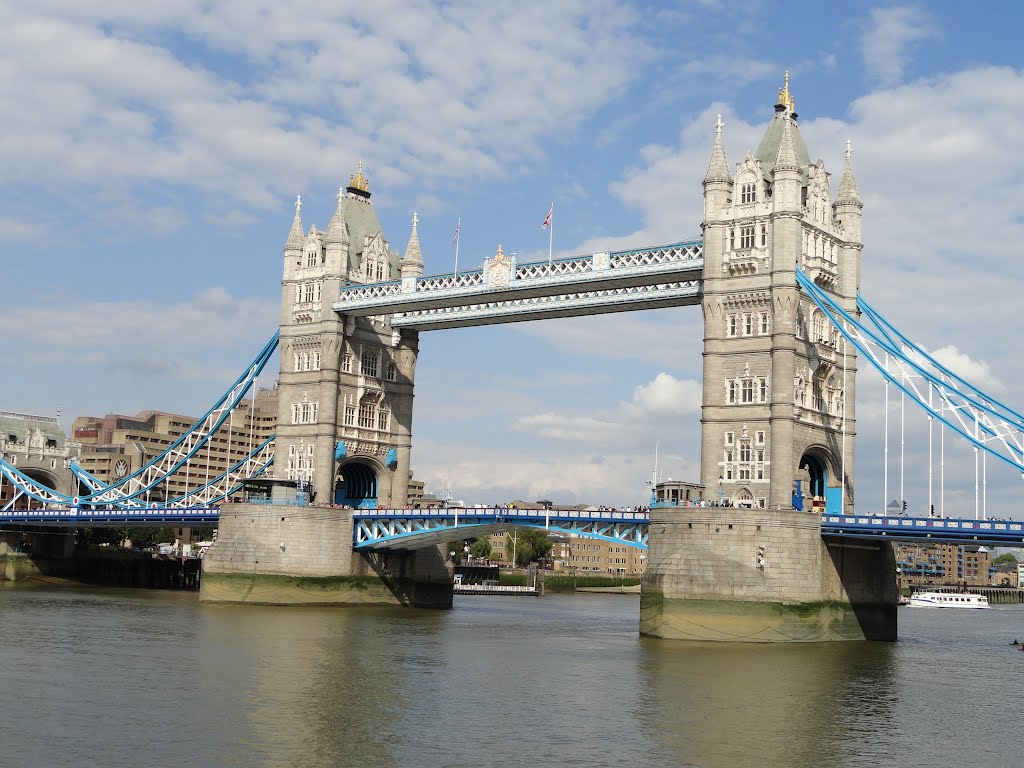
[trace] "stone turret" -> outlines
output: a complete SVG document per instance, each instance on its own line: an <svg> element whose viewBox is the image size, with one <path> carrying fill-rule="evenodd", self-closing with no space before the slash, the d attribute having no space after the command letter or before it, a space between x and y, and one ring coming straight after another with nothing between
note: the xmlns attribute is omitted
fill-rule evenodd
<svg viewBox="0 0 1024 768"><path fill-rule="evenodd" d="M417 229L418 221L418 215L414 212L412 223L412 230L405 254L401 262L401 275L402 279L419 277L423 275L424 265L422 258Z"/></svg>
<svg viewBox="0 0 1024 768"><path fill-rule="evenodd" d="M344 280L348 277L350 235L344 212L345 191L340 187L338 192L336 209L328 225L326 236L326 265L327 273L338 277Z"/></svg>
<svg viewBox="0 0 1024 768"><path fill-rule="evenodd" d="M856 296L860 288L862 237L862 215L863 205L852 169L852 150L851 143L848 139L846 148L844 169L840 182L836 199L833 205L834 217L843 239L839 247L839 279L840 293L844 301L844 308L848 311L856 313Z"/></svg>
<svg viewBox="0 0 1024 768"><path fill-rule="evenodd" d="M301 195L296 197L295 208L295 213L291 227L284 247L284 251L286 262L290 257L297 261L301 256L304 240L303 228L301 218L301 214L302 200Z"/></svg>

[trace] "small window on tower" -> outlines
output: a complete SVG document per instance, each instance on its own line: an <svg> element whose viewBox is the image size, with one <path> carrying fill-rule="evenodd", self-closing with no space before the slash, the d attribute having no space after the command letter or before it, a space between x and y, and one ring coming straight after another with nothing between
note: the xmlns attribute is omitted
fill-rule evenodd
<svg viewBox="0 0 1024 768"><path fill-rule="evenodd" d="M745 204L754 202L756 198L756 183L744 183L741 187L741 203Z"/></svg>

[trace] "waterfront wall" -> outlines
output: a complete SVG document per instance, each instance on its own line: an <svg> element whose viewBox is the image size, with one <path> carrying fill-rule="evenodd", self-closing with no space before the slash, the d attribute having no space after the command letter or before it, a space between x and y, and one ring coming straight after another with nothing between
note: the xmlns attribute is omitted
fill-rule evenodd
<svg viewBox="0 0 1024 768"><path fill-rule="evenodd" d="M227 504L221 507L217 543L204 556L200 595L202 601L283 605L391 605L450 608L452 604L452 575L439 547L404 552L363 554L352 550L352 510L329 507L269 505Z"/></svg>
<svg viewBox="0 0 1024 768"><path fill-rule="evenodd" d="M642 582L640 633L674 639L745 642L805 642L896 638L897 591L893 550L888 542L853 542L849 540L823 541L817 516L798 511L728 508L652 509L648 566Z"/></svg>

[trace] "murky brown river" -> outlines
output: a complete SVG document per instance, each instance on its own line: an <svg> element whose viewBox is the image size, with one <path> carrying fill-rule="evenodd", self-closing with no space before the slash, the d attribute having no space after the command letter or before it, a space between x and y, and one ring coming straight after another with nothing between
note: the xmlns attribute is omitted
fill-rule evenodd
<svg viewBox="0 0 1024 768"><path fill-rule="evenodd" d="M638 637L638 597L589 595L524 598L457 597L454 611L438 612L380 609L296 609L199 605L194 593L19 586L0 588L0 766L360 766L365 768L439 766L715 766L1019 767L1024 764L1021 730L1024 654L1008 644L1024 637L1024 605L975 610L900 609L900 643L780 646L695 646Z"/></svg>

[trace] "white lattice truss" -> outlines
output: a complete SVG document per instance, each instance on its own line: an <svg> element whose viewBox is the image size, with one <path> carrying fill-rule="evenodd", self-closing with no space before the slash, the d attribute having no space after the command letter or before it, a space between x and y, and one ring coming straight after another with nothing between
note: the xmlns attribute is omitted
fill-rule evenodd
<svg viewBox="0 0 1024 768"><path fill-rule="evenodd" d="M515 299L550 297L556 305L563 297L576 297L586 294L598 294L613 289L673 285L698 281L703 271L702 241L693 240L663 246L616 252L603 252L549 262L534 262L518 265L513 258L499 278L489 278L487 270L429 276L368 285L349 286L342 289L333 310L341 314L355 316L407 313L425 310L508 302ZM607 301L594 303L591 308L614 304L613 294L607 293ZM662 291L663 300L669 293Z"/></svg>
<svg viewBox="0 0 1024 768"><path fill-rule="evenodd" d="M415 549L442 543L461 536L480 536L506 529L511 526L525 526L618 543L641 549L647 549L649 514L639 512L556 510L513 510L497 508L480 509L470 508L444 508L428 510L360 510L353 514L353 544L356 549Z"/></svg>
<svg viewBox="0 0 1024 768"><path fill-rule="evenodd" d="M857 296L857 308L862 314L860 321L842 308L830 294L798 270L798 282L845 338L886 380L894 385L931 418L937 419L974 446L1008 464L1024 474L1024 416L986 394L947 369L920 346L903 336L861 296Z"/></svg>

